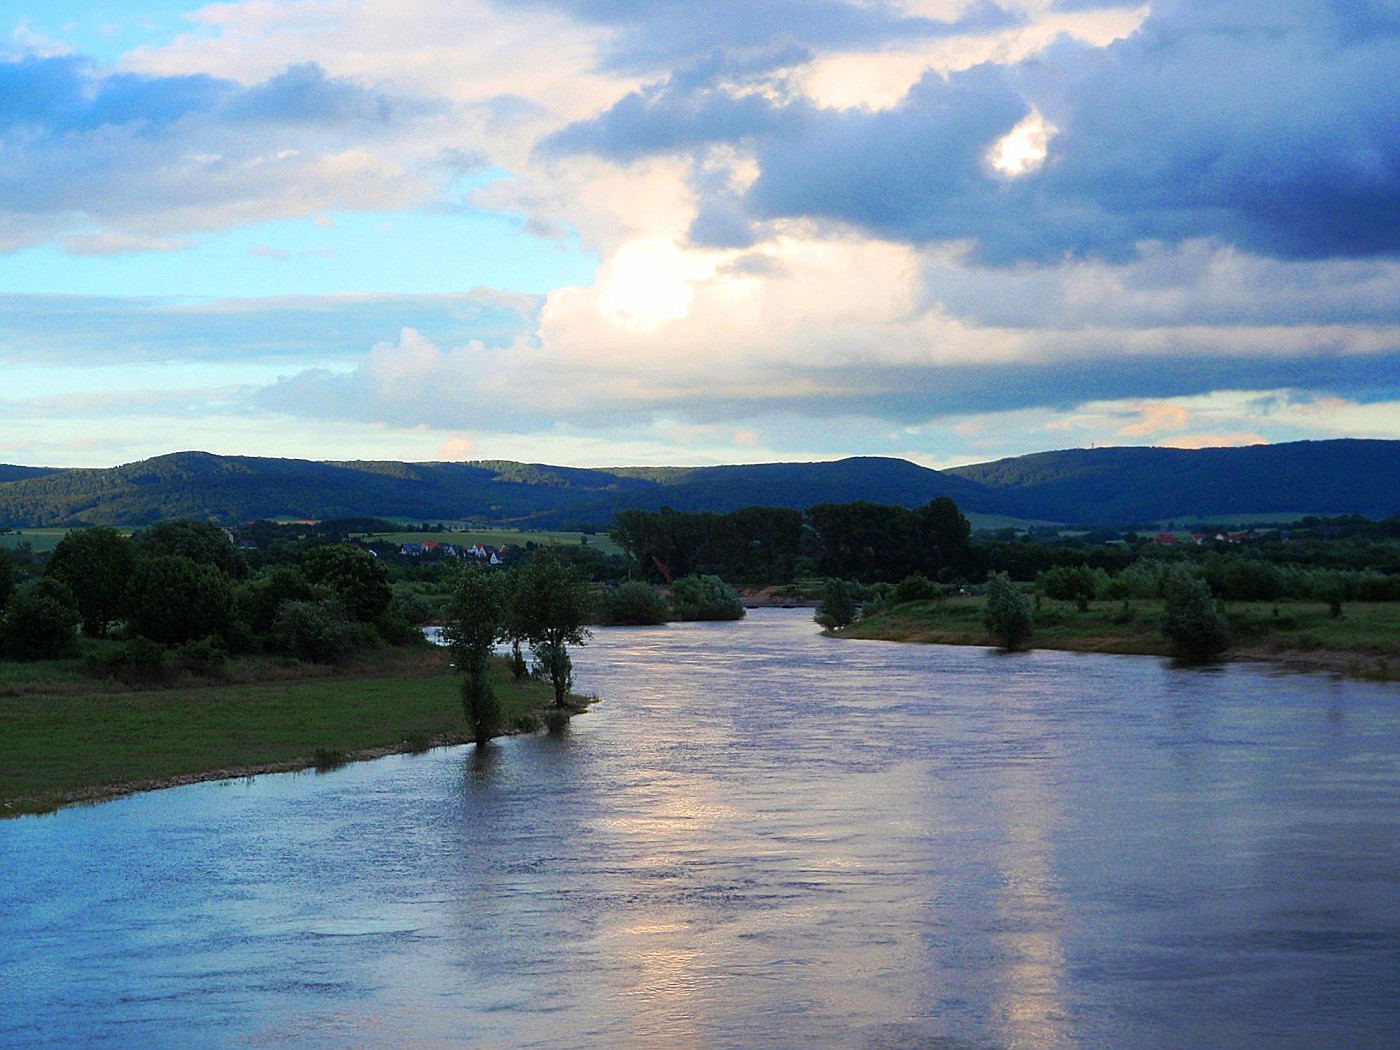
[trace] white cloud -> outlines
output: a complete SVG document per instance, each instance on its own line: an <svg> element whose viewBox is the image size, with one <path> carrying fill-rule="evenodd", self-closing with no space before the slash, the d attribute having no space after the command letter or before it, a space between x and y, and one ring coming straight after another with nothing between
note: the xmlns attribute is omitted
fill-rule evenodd
<svg viewBox="0 0 1400 1050"><path fill-rule="evenodd" d="M644 86L615 51L626 32L573 19L548 6L427 0L298 0L217 4L197 12L191 34L126 56L122 69L147 75L228 77L242 98L263 101L290 69L343 108L321 124L295 115L299 83L252 124L194 111L160 131L108 124L54 136L26 186L43 205L0 223L0 249L58 237L70 254L179 250L188 233L295 215L329 228L331 211L413 209L440 203L456 175L491 164L509 173L474 192L472 206L517 215L524 230L562 240L571 229L602 256L595 282L506 307L490 325L452 324L456 311L489 310L480 296L461 306L388 300L361 314L351 298L310 302L287 334L276 323L282 308L234 322L234 303L142 309L75 336L71 320L51 314L56 346L93 355L187 363L212 354L284 361L287 380L245 398L217 432L249 438L248 419L264 412L307 441L317 424L384 448L401 439L422 458L474 448L490 454L658 462L679 450L712 459L829 453L838 440L935 459L1002 448L1023 452L1055 437L1101 442L1395 433L1392 391L1400 334L1395 308L1400 265L1393 257L1284 260L1229 247L1210 236L1136 244L1114 260L1046 255L1044 261L995 266L976 262L971 240L903 240L875 222L843 224L828 213L756 223L730 240L690 241L697 220L715 199L737 201L761 181L759 131L624 163L534 150L542 138ZM1068 38L1098 48L1138 32L1149 8L1056 13L1047 2L1026 2L1024 24L958 36L895 36L848 46L830 40L775 66L716 79L721 93L775 98L850 126L896 108L921 78L1050 55ZM1006 109L975 144L1003 174L1039 176L983 180L995 191L1031 190L1055 168L1058 72L1032 65L1020 70ZM0 354L25 361L49 352L29 314L21 321L0 314ZM960 0L905 0L908 13L949 20L969 9ZM887 205L856 169L832 194ZM261 245L248 265L288 258L287 250ZM51 429L30 439L35 449L54 448ZM317 311L343 319L318 335ZM701 75L678 61L671 81ZM807 176L797 151L793 179Z"/></svg>

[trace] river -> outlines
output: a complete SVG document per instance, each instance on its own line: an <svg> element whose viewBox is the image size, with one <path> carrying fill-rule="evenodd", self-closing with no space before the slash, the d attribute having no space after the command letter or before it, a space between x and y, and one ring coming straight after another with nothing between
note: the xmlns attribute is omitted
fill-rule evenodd
<svg viewBox="0 0 1400 1050"><path fill-rule="evenodd" d="M327 774L280 775L167 790L0 824L0 1046L192 1047L927 1048L1391 1048L1400 1034L1400 689L1244 665L1191 670L1156 659L835 641L819 637L807 611L759 610L740 623L601 630L575 657L580 686L603 700L565 732L358 764Z"/></svg>

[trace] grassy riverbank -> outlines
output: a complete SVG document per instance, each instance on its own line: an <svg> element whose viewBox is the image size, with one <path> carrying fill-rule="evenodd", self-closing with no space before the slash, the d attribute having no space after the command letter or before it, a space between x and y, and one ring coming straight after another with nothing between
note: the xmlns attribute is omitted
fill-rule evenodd
<svg viewBox="0 0 1400 1050"><path fill-rule="evenodd" d="M174 784L333 765L344 761L467 741L460 699L460 677L448 670L442 649L379 650L356 665L340 669L273 661L248 661L231 665L220 679L157 689L135 689L85 676L78 660L0 665L0 814L12 816ZM495 682L507 727L526 726L553 697L547 682L515 682L502 665Z"/></svg>
<svg viewBox="0 0 1400 1050"><path fill-rule="evenodd" d="M1389 680L1400 678L1400 603L1347 603L1342 618L1332 617L1324 603L1284 602L1275 603L1232 603L1227 607L1234 643L1226 658L1268 660L1304 668L1333 671L1355 677ZM1085 613L1066 603L1043 601L1036 613L1032 647L1092 652L1155 655L1169 655L1171 648L1160 632L1161 602L1137 600L1125 606L1120 602L1093 602ZM898 605L861 620L839 633L845 637L945 644L994 645L982 625L983 598L963 597L939 602L915 602Z"/></svg>

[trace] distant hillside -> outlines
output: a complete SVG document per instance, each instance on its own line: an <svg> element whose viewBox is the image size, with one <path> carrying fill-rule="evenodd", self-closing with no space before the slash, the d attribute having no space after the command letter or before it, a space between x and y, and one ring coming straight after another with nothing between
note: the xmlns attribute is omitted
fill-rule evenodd
<svg viewBox="0 0 1400 1050"><path fill-rule="evenodd" d="M677 510L726 512L748 506L777 506L803 509L819 503L842 503L857 500L911 507L921 505L941 496L951 496L959 505L976 503L975 509L993 513L1005 512L1014 502L1007 496L954 476L898 459L875 457L855 457L832 462L763 464L689 468L619 468L611 472L618 476L652 481L648 487L634 489L607 501L614 506L655 510L664 505Z"/></svg>
<svg viewBox="0 0 1400 1050"><path fill-rule="evenodd" d="M321 519L354 516L442 519L478 518L542 527L571 522L608 526L618 508L728 510L752 504L804 508L814 503L861 499L914 506L944 494L963 498L978 487L901 460L855 459L838 462L667 469L663 481L650 480L648 471L595 470L509 462L456 463L328 462L221 456L187 451L108 469L67 470L0 485L0 525L29 526L83 523L140 525L166 518L190 516L232 522L278 517Z"/></svg>
<svg viewBox="0 0 1400 1050"><path fill-rule="evenodd" d="M200 517L231 523L274 517L320 519L359 516L437 520L475 519L543 528L571 524L609 525L617 510L627 508L727 511L754 505L806 508L816 503L861 501L918 506L940 496L951 496L964 511L1072 523L1133 523L1194 516L1287 512L1384 516L1400 513L1400 442L1341 440L1193 451L1147 448L1119 448L1049 452L938 472L898 459L867 457L820 463L782 463L710 467L585 469L501 461L468 463L332 462L177 453L106 469L51 470L0 466L0 525L15 527L88 523L140 525L171 517Z"/></svg>
<svg viewBox="0 0 1400 1050"><path fill-rule="evenodd" d="M593 494L643 484L597 472L564 468L541 468L567 481L562 485L509 480L492 467L458 463L418 464L392 462L334 463L284 459L216 456L199 452L182 452L107 469L69 470L0 485L0 523L13 526L85 523L140 525L167 518L188 516L232 522L279 517L319 519L354 516L461 518L478 515L503 520L547 516L577 502L581 493Z"/></svg>
<svg viewBox="0 0 1400 1050"><path fill-rule="evenodd" d="M953 469L944 472L1013 497L1018 514L1069 522L1096 523L1151 522L1177 517L1284 512L1327 514L1353 513L1376 518L1400 513L1400 441L1341 439L1198 450L1128 447L1046 452Z"/></svg>
<svg viewBox="0 0 1400 1050"><path fill-rule="evenodd" d="M0 464L0 484L11 481L43 476L57 472L57 468L44 468L30 467L6 464Z"/></svg>

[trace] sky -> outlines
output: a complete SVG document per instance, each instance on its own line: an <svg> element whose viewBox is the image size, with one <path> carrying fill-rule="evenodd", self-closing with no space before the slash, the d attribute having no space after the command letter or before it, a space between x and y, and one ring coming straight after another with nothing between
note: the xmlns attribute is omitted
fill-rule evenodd
<svg viewBox="0 0 1400 1050"><path fill-rule="evenodd" d="M1400 434L1400 0L738 0L2 0L0 37L0 463L103 467L179 450L317 459L522 460L584 466L765 462L882 454L941 468L1049 449L1113 445L1197 447Z"/></svg>

